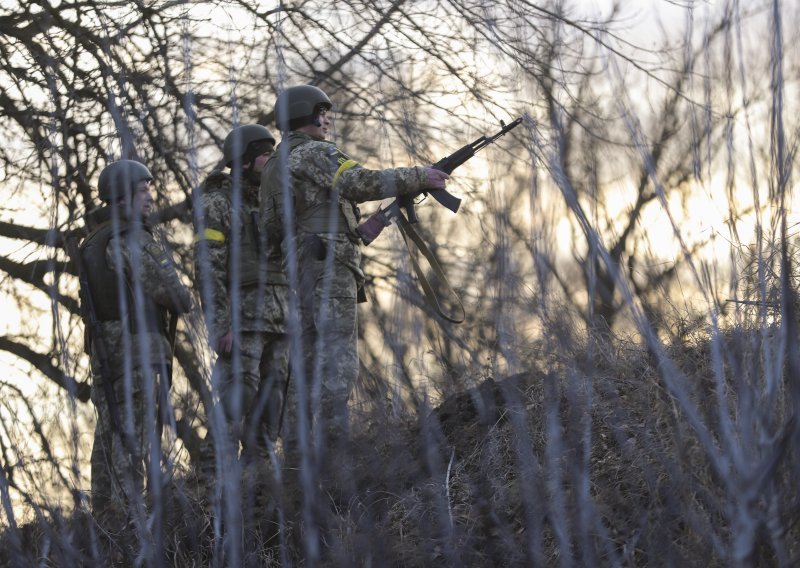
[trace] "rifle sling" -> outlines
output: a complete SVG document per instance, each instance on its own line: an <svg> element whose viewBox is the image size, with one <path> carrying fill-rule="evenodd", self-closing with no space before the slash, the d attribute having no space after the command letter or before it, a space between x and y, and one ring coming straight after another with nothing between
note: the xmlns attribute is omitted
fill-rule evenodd
<svg viewBox="0 0 800 568"><path fill-rule="evenodd" d="M434 254L427 246L424 241L402 213L397 214L397 225L408 249L412 264L428 304L434 309L439 316L452 323L459 324L465 320L465 311L461 300L451 286L444 272ZM417 249L426 259L437 277L450 295L455 298L460 316L445 314L439 302L438 296L425 275L409 243L409 239L416 245Z"/></svg>

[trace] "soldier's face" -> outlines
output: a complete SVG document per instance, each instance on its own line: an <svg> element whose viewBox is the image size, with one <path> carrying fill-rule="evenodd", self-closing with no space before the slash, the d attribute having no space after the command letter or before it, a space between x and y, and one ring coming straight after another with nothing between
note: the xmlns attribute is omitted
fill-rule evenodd
<svg viewBox="0 0 800 568"><path fill-rule="evenodd" d="M321 108L317 116L317 122L314 124L307 125L299 129L313 138L317 140L325 140L329 131L329 129L332 123L332 119L327 109Z"/></svg>
<svg viewBox="0 0 800 568"><path fill-rule="evenodd" d="M132 211L134 215L140 215L145 217L151 214L154 204L153 197L150 188L150 182L143 180L136 185L134 189L132 204Z"/></svg>
<svg viewBox="0 0 800 568"><path fill-rule="evenodd" d="M272 156L274 151L271 147L269 150L258 156L254 159L253 166L253 171L259 173L262 171L266 164Z"/></svg>

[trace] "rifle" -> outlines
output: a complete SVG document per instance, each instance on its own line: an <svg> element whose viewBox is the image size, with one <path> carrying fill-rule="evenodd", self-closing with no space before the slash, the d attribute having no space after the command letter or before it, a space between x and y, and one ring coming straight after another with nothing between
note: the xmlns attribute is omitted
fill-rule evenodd
<svg viewBox="0 0 800 568"><path fill-rule="evenodd" d="M427 302L439 316L452 323L458 324L464 322L466 315L462 302L450 284L434 253L429 249L420 235L413 227L418 221L414 208L414 196L408 195L397 197L383 212L386 219L384 223L388 225L392 219L396 220L402 237L409 251L412 264ZM518 118L509 124L502 122L500 131L488 137L482 136L435 163L432 167L448 174L474 156L479 151L492 143L522 123L522 118ZM412 253L412 242L427 262L445 292L455 300L456 313L447 313L441 306L437 292L426 276L415 254ZM431 189L421 193L425 194L429 193L438 202L456 214L462 201L443 189ZM366 245L370 243L361 236ZM406 215L402 213L401 208L406 210Z"/></svg>
<svg viewBox="0 0 800 568"><path fill-rule="evenodd" d="M522 123L522 118L518 118L512 122L508 124L501 120L501 130L495 134L488 137L482 136L435 163L431 167L449 174L470 159L479 151L492 143ZM412 224L419 222L414 207L414 196L407 195L399 197L384 210L388 217L397 216L400 208L405 209L408 222ZM427 196L428 192L436 201L456 214L461 204L461 199L451 194L444 189L433 189L421 192Z"/></svg>

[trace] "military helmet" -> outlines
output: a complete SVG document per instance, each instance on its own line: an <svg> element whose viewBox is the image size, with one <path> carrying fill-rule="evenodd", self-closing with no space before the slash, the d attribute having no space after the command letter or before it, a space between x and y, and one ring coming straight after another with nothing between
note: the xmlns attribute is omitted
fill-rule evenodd
<svg viewBox="0 0 800 568"><path fill-rule="evenodd" d="M226 137L223 144L223 161L226 166L231 166L235 159L239 158L243 164L251 162L256 157L264 153L274 147L276 141L274 137L266 127L256 124L246 124L233 129Z"/></svg>
<svg viewBox="0 0 800 568"><path fill-rule="evenodd" d="M98 182L99 198L106 202L113 202L122 198L129 199L132 195L135 187L140 181L153 181L153 176L147 167L139 161L124 159L110 163L101 171Z"/></svg>
<svg viewBox="0 0 800 568"><path fill-rule="evenodd" d="M317 87L310 85L302 85L286 88L277 98L274 111L277 125L283 132L305 124L310 124L318 107L329 109L333 108L333 103L324 91Z"/></svg>

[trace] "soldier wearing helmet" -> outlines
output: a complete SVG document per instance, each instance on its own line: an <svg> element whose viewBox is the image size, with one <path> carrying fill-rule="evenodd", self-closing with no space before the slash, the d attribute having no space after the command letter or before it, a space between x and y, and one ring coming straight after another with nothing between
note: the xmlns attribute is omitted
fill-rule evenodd
<svg viewBox="0 0 800 568"><path fill-rule="evenodd" d="M201 186L195 208L195 277L201 293L211 347L218 355L212 375L212 387L222 404L227 422L225 429L233 456L238 455L239 444L263 458L265 438L275 439L277 435L288 368L285 315L287 299L287 285L281 262L279 242L269 242L258 228L259 184L262 169L272 155L275 139L266 127L255 124L246 124L233 129L226 137L223 146L223 157ZM207 480L215 465L213 447L206 442L201 475Z"/></svg>
<svg viewBox="0 0 800 568"><path fill-rule="evenodd" d="M96 226L80 246L82 270L89 288L82 291L82 300L88 304L87 349L91 357L93 376L91 395L98 416L91 458L91 500L95 516L111 530L122 530L130 520L132 506L140 502L146 479L159 469L146 466L153 455L149 440L161 440L161 426L169 418L168 392L171 379L173 337L169 337L173 319L191 308L190 295L180 281L169 254L156 238L146 219L154 207L150 187L153 177L145 164L132 160L120 160L107 165L101 172L98 182L99 198L107 204L92 213ZM147 485L163 481L150 478Z"/></svg>
<svg viewBox="0 0 800 568"><path fill-rule="evenodd" d="M261 204L262 226L266 227L272 239L292 238L299 272L299 291L303 345L306 356L304 382L292 380L298 390L290 389L298 401L309 400L309 393L319 392L319 411L315 405L307 405L316 428L322 428L323 446L334 455L348 437L347 401L359 371L357 344L357 292L365 280L361 267L361 244L374 238L384 225L380 212L361 224L358 203L402 195L415 195L428 188L444 188L448 175L429 167L406 167L378 170L363 167L327 139L331 127L333 103L326 93L315 86L303 85L288 88L277 96L275 108L276 123L285 134L273 157L263 172L261 183ZM285 208L294 212L291 220L283 218ZM285 234L293 226L293 235Z"/></svg>

